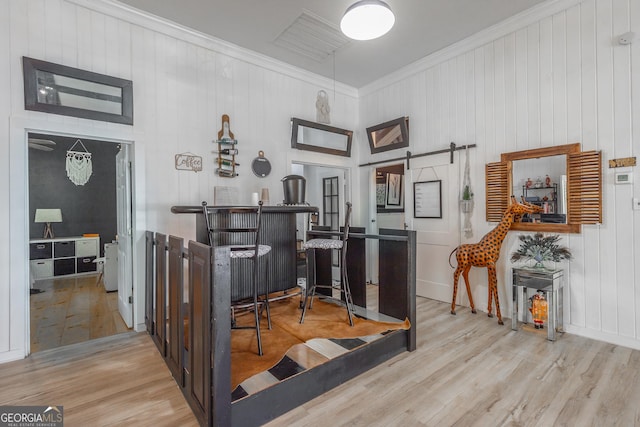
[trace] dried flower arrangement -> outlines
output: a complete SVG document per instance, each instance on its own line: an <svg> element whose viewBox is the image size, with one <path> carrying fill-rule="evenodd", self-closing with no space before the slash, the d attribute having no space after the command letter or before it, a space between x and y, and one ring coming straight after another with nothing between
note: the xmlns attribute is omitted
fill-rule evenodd
<svg viewBox="0 0 640 427"><path fill-rule="evenodd" d="M558 262L564 260L572 260L572 255L569 249L558 244L560 237L559 235L553 235L545 236L539 232L532 235L520 235L519 239L521 242L519 249L511 254L511 262L532 260L536 261L535 267L543 267L543 261L550 261Z"/></svg>

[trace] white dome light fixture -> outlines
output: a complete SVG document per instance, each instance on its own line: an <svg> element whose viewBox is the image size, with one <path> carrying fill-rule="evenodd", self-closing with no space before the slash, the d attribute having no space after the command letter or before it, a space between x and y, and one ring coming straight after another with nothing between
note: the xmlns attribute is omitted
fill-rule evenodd
<svg viewBox="0 0 640 427"><path fill-rule="evenodd" d="M350 6L345 12L340 24L342 32L348 37L357 40L369 40L377 38L387 33L393 26L395 22L395 17L389 6L384 2L380 0L360 0Z"/></svg>

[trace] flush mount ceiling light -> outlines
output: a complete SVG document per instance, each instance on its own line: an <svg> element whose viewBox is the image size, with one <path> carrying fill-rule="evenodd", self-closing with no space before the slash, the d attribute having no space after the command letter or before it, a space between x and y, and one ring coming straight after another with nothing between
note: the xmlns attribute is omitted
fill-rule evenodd
<svg viewBox="0 0 640 427"><path fill-rule="evenodd" d="M341 21L340 26L343 33L350 38L357 40L369 40L377 38L387 33L393 26L395 22L395 17L389 6L384 2L380 0L360 0L350 6L346 11Z"/></svg>

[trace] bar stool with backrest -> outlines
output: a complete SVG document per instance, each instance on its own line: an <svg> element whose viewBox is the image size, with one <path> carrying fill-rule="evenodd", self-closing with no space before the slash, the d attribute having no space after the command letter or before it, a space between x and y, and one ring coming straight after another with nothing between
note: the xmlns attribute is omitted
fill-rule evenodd
<svg viewBox="0 0 640 427"><path fill-rule="evenodd" d="M248 287L239 280L231 277L231 288L232 329L255 329L257 338L258 354L263 356L260 328L261 309L266 308L269 329L271 329L271 324L268 301L268 292L267 273L260 275L259 268L261 264L260 260L272 250L270 245L259 244L263 203L259 202L258 207L239 207L219 208L218 218L213 226L209 217L206 201L202 203L210 246L229 246L231 260L246 259L252 261L252 286ZM236 310L247 308L254 310L255 322L253 326L237 326L235 319Z"/></svg>
<svg viewBox="0 0 640 427"><path fill-rule="evenodd" d="M311 251L322 250L338 250L340 253L340 284L338 288L332 285L320 285L316 283L316 278L307 276L311 279L311 284L307 283L307 287L303 309L300 320L303 324L307 308L312 309L313 299L317 288L336 289L340 290L341 296L344 295L344 299L348 314L349 324L353 327L353 302L351 294L347 275L346 264L347 245L349 230L349 226L352 206L350 202L346 202L346 206L345 221L342 235L340 239L326 239L318 238L309 240L302 245L306 252L307 270L311 267L309 264L310 260L314 260L316 256L312 256Z"/></svg>

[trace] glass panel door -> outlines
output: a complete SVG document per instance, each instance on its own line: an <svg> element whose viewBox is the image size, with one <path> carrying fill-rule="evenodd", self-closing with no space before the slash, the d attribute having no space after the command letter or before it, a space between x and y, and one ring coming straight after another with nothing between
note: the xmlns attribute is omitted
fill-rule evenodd
<svg viewBox="0 0 640 427"><path fill-rule="evenodd" d="M337 176L333 177L323 178L323 226L329 226L332 231L338 231L340 224L339 188L338 183L339 181ZM337 251L332 251L332 265L337 267L339 260Z"/></svg>
<svg viewBox="0 0 640 427"><path fill-rule="evenodd" d="M339 231L339 217L340 213L339 200L338 176L335 177L323 178L323 225L329 226L331 230Z"/></svg>

